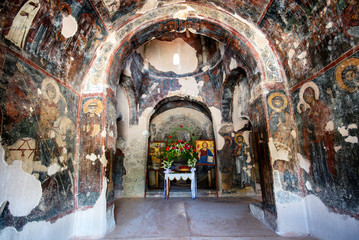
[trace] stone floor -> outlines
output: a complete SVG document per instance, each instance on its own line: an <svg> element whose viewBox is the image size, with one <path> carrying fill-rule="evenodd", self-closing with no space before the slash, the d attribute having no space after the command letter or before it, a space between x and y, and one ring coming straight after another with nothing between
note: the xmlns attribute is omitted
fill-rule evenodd
<svg viewBox="0 0 359 240"><path fill-rule="evenodd" d="M115 208L116 228L103 239L107 240L120 239L158 239L165 240L169 239L186 240L230 239L245 240L275 240L284 239L309 240L315 238L305 237L297 237L285 238L278 235L250 214L248 204L254 200L247 197L248 198L197 198L193 200L189 198L181 198L173 197L167 200L159 198L133 199L120 199L116 201Z"/></svg>

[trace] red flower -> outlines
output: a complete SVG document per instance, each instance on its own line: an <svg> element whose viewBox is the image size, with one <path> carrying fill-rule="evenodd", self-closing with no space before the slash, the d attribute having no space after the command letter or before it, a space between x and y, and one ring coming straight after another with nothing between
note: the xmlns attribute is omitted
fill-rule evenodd
<svg viewBox="0 0 359 240"><path fill-rule="evenodd" d="M165 161L168 161L168 158L166 156Z"/></svg>
<svg viewBox="0 0 359 240"><path fill-rule="evenodd" d="M176 145L177 145L177 142L173 143Z"/></svg>
<svg viewBox="0 0 359 240"><path fill-rule="evenodd" d="M192 150L195 152L196 152L196 149Z"/></svg>
<svg viewBox="0 0 359 240"><path fill-rule="evenodd" d="M183 125L180 125L180 128L183 128Z"/></svg>
<svg viewBox="0 0 359 240"><path fill-rule="evenodd" d="M186 147L186 150L189 150L189 147Z"/></svg>
<svg viewBox="0 0 359 240"><path fill-rule="evenodd" d="M193 147L191 144L190 146L191 150Z"/></svg>
<svg viewBox="0 0 359 240"><path fill-rule="evenodd" d="M195 133L192 133L192 136L195 136Z"/></svg>
<svg viewBox="0 0 359 240"><path fill-rule="evenodd" d="M175 146L172 146L172 149L175 149Z"/></svg>
<svg viewBox="0 0 359 240"><path fill-rule="evenodd" d="M170 134L168 137L169 138L171 138Z"/></svg>
<svg viewBox="0 0 359 240"><path fill-rule="evenodd" d="M180 148L180 151L183 151L183 148Z"/></svg>
<svg viewBox="0 0 359 240"><path fill-rule="evenodd" d="M169 146L167 146L166 151L169 151Z"/></svg>

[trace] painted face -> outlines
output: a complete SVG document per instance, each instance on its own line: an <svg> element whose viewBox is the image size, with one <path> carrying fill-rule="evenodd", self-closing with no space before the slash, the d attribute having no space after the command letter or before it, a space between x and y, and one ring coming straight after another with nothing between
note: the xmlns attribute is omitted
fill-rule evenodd
<svg viewBox="0 0 359 240"><path fill-rule="evenodd" d="M276 170L280 171L278 172L283 172L285 169L285 165L284 161L280 160L277 160L276 163Z"/></svg>
<svg viewBox="0 0 359 240"><path fill-rule="evenodd" d="M283 106L284 102L282 98L280 97L277 97L273 98L272 102L273 106L277 108L281 108Z"/></svg>
<svg viewBox="0 0 359 240"><path fill-rule="evenodd" d="M208 145L205 141L202 145L203 148L207 148L208 146Z"/></svg>
<svg viewBox="0 0 359 240"><path fill-rule="evenodd" d="M303 97L305 102L309 104L312 104L314 101L314 90L311 88L307 88L304 92Z"/></svg>
<svg viewBox="0 0 359 240"><path fill-rule="evenodd" d="M46 87L46 93L49 98L50 99L54 99L56 96L56 91L55 87L51 84L48 84Z"/></svg>
<svg viewBox="0 0 359 240"><path fill-rule="evenodd" d="M89 105L88 108L88 112L93 114L96 113L96 112L98 108L97 104L93 103Z"/></svg>
<svg viewBox="0 0 359 240"><path fill-rule="evenodd" d="M357 71L353 70L348 70L345 74L343 80L343 81L348 87L353 89L357 87L359 78Z"/></svg>

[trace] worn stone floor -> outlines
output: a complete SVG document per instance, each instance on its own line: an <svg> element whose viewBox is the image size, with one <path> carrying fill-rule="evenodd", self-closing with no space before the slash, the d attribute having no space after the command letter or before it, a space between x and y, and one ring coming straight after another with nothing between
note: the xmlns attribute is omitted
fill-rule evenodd
<svg viewBox="0 0 359 240"><path fill-rule="evenodd" d="M115 210L116 226L113 231L103 238L107 240L120 239L158 239L165 240L169 239L186 240L230 239L245 240L280 240L289 239L304 240L315 239L308 237L281 237L271 230L264 224L251 215L248 204L254 200L247 197L235 198L213 198L203 197L194 199L173 197L167 200L159 198L133 199L120 199L115 202Z"/></svg>

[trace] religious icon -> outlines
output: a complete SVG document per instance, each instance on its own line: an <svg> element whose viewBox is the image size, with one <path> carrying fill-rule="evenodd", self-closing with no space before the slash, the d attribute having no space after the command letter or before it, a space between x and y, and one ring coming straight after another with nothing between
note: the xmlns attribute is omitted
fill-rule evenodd
<svg viewBox="0 0 359 240"><path fill-rule="evenodd" d="M350 58L340 63L336 70L335 77L337 83L339 87L351 93L355 92L358 90L359 82L359 59L357 58Z"/></svg>
<svg viewBox="0 0 359 240"><path fill-rule="evenodd" d="M268 100L268 105L272 111L269 117L270 126L272 131L272 135L274 140L283 144L287 146L291 149L293 149L293 138L291 133L295 128L294 122L292 122L290 114L287 108L288 104L287 98L284 93L280 92L274 92L269 95Z"/></svg>
<svg viewBox="0 0 359 240"><path fill-rule="evenodd" d="M308 82L301 87L299 95L300 96L300 100L298 104L301 114L303 124L302 127L302 132L304 148L306 154L311 163L310 172L313 177L314 182L318 188L323 188L329 185L333 181L333 177L336 177L334 143L334 124L331 119L330 109L326 103L319 99L319 87L313 82Z"/></svg>
<svg viewBox="0 0 359 240"><path fill-rule="evenodd" d="M162 160L162 156L165 151L166 146L166 142L150 142L149 145L149 157L152 163L152 168L155 169L159 169Z"/></svg>
<svg viewBox="0 0 359 240"><path fill-rule="evenodd" d="M238 179L240 183L240 187L242 188L246 185L244 184L250 184L251 182L252 170L253 167L249 153L249 147L246 143L242 133L237 133L234 138L235 144L234 154Z"/></svg>
<svg viewBox="0 0 359 240"><path fill-rule="evenodd" d="M13 21L9 32L5 37L7 39L12 42L18 47L21 49L25 46L25 41L29 31L31 27L31 25L41 6L39 0L28 0L22 7L15 17Z"/></svg>
<svg viewBox="0 0 359 240"><path fill-rule="evenodd" d="M196 147L197 157L199 161L200 165L201 163L206 164L215 164L214 157L214 141L212 140L196 140Z"/></svg>
<svg viewBox="0 0 359 240"><path fill-rule="evenodd" d="M81 143L82 153L82 157L80 163L79 190L80 193L90 194L90 192L94 192L98 193L100 190L101 168L100 156L101 152L101 136L102 120L101 115L103 108L102 100L95 98L87 100L84 104L83 110L84 115L80 122L80 132L82 141Z"/></svg>

